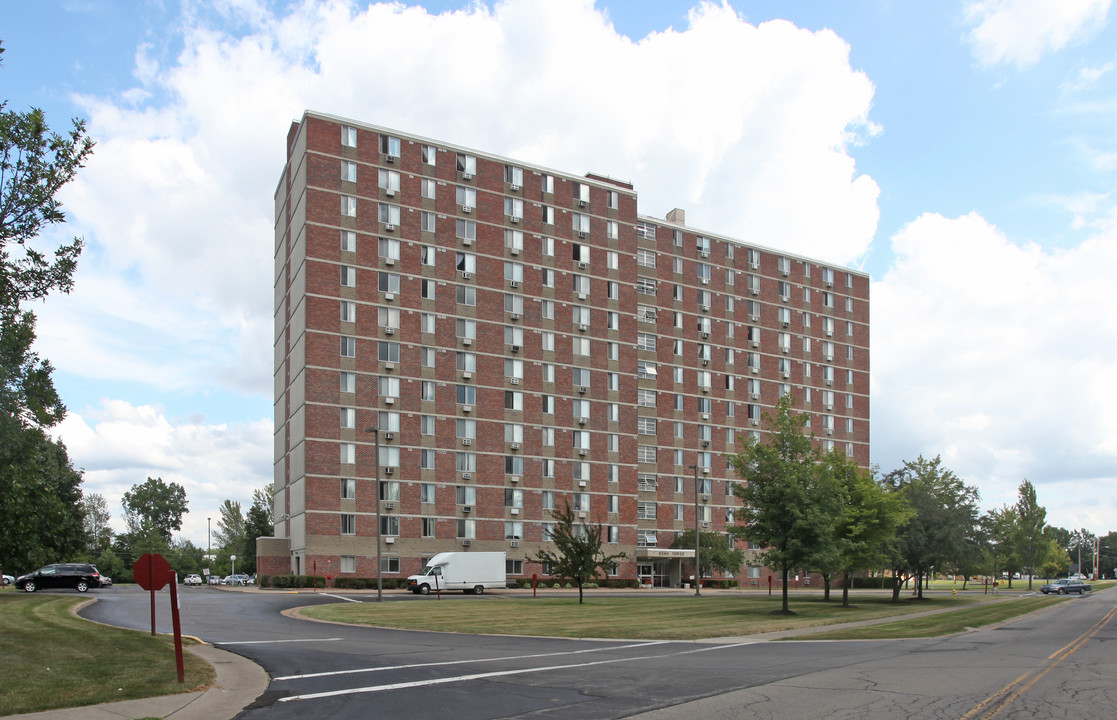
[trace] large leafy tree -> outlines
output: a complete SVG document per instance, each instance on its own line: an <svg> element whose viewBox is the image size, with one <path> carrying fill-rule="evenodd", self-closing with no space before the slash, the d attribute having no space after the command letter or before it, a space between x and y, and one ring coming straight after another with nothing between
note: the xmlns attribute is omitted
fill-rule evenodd
<svg viewBox="0 0 1117 720"><path fill-rule="evenodd" d="M782 580L782 607L779 613L794 614L789 610L788 580L792 569L817 567L819 558L831 545L836 502L835 487L830 474L822 463L823 455L810 436L803 435L807 416L793 411L793 395L787 394L778 401L775 417L766 413L763 420L770 432L764 441L750 439L742 451L728 458L736 472L744 481L735 485L734 492L743 505L735 515L737 535L764 548L759 557L767 566L779 569Z"/></svg>
<svg viewBox="0 0 1117 720"><path fill-rule="evenodd" d="M893 600L897 601L905 579L916 579L918 596L922 600L923 580L935 567L949 567L956 564L965 539L978 536L978 491L973 486L968 486L951 471L943 466L940 457L929 460L920 456L914 461L905 462L903 467L886 474L881 480L888 489L903 496L913 513L900 530L893 566Z"/></svg>
<svg viewBox="0 0 1117 720"><path fill-rule="evenodd" d="M111 516L106 499L100 493L86 493L82 500L82 510L84 517L84 528L88 543L88 551L92 557L97 557L111 547L114 533L110 524Z"/></svg>
<svg viewBox="0 0 1117 720"><path fill-rule="evenodd" d="M1045 536L1046 522L1046 509L1038 504L1035 487L1031 482L1025 479L1020 486L1018 499L1015 505L1016 522L1015 543L1023 568L1028 573L1028 588L1032 590L1032 576L1038 572L1038 568L1042 563L1049 547L1049 543Z"/></svg>
<svg viewBox="0 0 1117 720"><path fill-rule="evenodd" d="M1005 506L992 509L980 518L979 522L983 533L987 540L988 566L995 580L1007 571L1009 579L1020 564L1017 542L1018 536L1016 530L1018 520L1015 507Z"/></svg>
<svg viewBox="0 0 1117 720"><path fill-rule="evenodd" d="M244 551L245 563L244 568L255 568L256 554L256 540L261 537L271 537L274 532L274 525L272 495L272 484L269 483L265 488L255 490L253 494L253 502L246 515L246 541Z"/></svg>
<svg viewBox="0 0 1117 720"><path fill-rule="evenodd" d="M135 485L123 495L122 504L129 533L135 537L151 539L153 535L165 545L170 545L173 532L181 529L183 516L187 510L188 503L185 488L174 482L165 482L160 478L148 477L144 483Z"/></svg>
<svg viewBox="0 0 1117 720"><path fill-rule="evenodd" d="M834 451L827 456L826 461L838 489L838 515L834 524L835 567L842 576L842 607L849 607L849 590L854 572L873 567L878 567L893 555L898 529L911 517L911 511L902 495L889 492L875 481L873 475L847 458Z"/></svg>
<svg viewBox="0 0 1117 720"><path fill-rule="evenodd" d="M626 553L606 554L603 549L603 532L600 524L579 522L568 502L563 508L552 511L555 523L552 539L554 549L542 548L532 557L527 558L529 562L548 564L552 574L572 580L579 590L579 605L584 602L583 585L601 574L607 574L610 567L617 561L626 558Z"/></svg>
<svg viewBox="0 0 1117 720"><path fill-rule="evenodd" d="M745 557L744 551L735 547L735 543L724 534L707 531L700 531L700 547L703 572L698 574L698 578L711 575L711 570L722 573L737 573L744 563ZM680 549L690 549L695 547L695 530L691 528L679 534L671 544L671 548Z"/></svg>
<svg viewBox="0 0 1117 720"><path fill-rule="evenodd" d="M51 441L44 431L61 420L66 410L51 381L52 365L31 350L35 337L35 316L24 304L43 299L52 291L69 292L82 244L79 238L52 250L41 247L37 239L44 228L65 221L57 193L87 161L93 146L82 121L76 119L69 134L52 133L39 109L22 112L8 111L6 101L0 101L0 506L9 520L0 523L0 566L22 567L65 558L81 549L72 530L82 528L80 496L81 473L71 466L63 444Z"/></svg>
<svg viewBox="0 0 1117 720"><path fill-rule="evenodd" d="M219 546L224 548L235 554L241 554L246 536L245 529L245 519L240 502L226 499L219 508L220 517L214 532L214 538Z"/></svg>

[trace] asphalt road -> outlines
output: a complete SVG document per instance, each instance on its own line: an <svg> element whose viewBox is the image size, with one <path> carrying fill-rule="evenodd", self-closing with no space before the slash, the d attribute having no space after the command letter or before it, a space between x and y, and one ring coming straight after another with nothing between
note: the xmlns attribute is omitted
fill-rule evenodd
<svg viewBox="0 0 1117 720"><path fill-rule="evenodd" d="M764 642L748 638L703 642L596 641L412 632L311 623L281 615L283 609L340 600L320 594L241 593L205 588L181 590L183 631L259 662L273 678L267 693L238 717L267 720L388 717L477 719L506 718L640 718L654 720L705 718L964 718L1117 717L1117 603L1117 588L1069 600L1001 627L942 639L844 642ZM151 627L147 594L133 589L117 588L97 593L101 600L81 613L88 618L126 627ZM166 592L158 594L158 628L169 632L169 601ZM478 598L452 597L453 602L502 602L497 594ZM493 628L493 633L515 633L514 617L506 626ZM390 601L437 602L432 598L410 599L391 596ZM365 602L375 596L348 596Z"/></svg>

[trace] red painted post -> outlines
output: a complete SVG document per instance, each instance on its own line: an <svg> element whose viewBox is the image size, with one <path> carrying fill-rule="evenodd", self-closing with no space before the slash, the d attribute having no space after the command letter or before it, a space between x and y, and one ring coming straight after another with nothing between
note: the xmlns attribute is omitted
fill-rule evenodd
<svg viewBox="0 0 1117 720"><path fill-rule="evenodd" d="M152 636L156 636L156 612L155 589L155 583L151 582L150 599L151 631ZM148 574L148 578L154 578L154 554L147 554Z"/></svg>
<svg viewBox="0 0 1117 720"><path fill-rule="evenodd" d="M177 591L177 586L178 582L177 573L173 573L170 579L170 588L172 620L177 676L178 682L181 684L185 682L181 631L179 607Z"/></svg>
<svg viewBox="0 0 1117 720"><path fill-rule="evenodd" d="M770 574L767 579L768 579L768 595L771 596L772 594L772 583L773 585L772 577Z"/></svg>
<svg viewBox="0 0 1117 720"><path fill-rule="evenodd" d="M532 578L533 599L536 598L537 582L538 577L537 574L533 573Z"/></svg>

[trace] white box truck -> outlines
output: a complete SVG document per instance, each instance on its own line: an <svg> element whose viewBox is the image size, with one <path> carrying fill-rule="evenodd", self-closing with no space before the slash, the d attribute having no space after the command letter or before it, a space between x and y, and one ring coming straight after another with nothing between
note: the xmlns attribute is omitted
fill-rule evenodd
<svg viewBox="0 0 1117 720"><path fill-rule="evenodd" d="M486 588L506 588L505 552L444 552L433 556L420 574L407 577L407 589L415 593L424 595L436 590L461 590L466 593L483 594Z"/></svg>

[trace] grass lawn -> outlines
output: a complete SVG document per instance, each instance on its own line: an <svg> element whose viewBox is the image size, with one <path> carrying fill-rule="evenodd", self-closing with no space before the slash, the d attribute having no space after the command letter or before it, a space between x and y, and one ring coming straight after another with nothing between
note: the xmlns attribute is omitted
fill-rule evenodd
<svg viewBox="0 0 1117 720"><path fill-rule="evenodd" d="M695 597L611 597L591 594L581 606L575 598L501 598L437 600L431 598L425 601L326 605L302 608L303 615L325 620L405 629L542 636L681 640L744 635L891 617L937 609L967 608L961 612L986 612L990 605L1015 607L1014 614L1031 611L1037 607L1019 604L1016 600L994 604L995 597L931 597L920 601L907 597L895 604L884 594L852 597L854 608L840 608L840 595L831 603L824 603L819 596L791 596L790 606L795 616L772 615L780 606L780 597L748 595ZM979 615L964 625L984 624Z"/></svg>
<svg viewBox="0 0 1117 720"><path fill-rule="evenodd" d="M213 668L206 662L184 651L186 683L178 684L172 637L152 636L147 632L108 627L77 618L71 610L87 598L80 596L1 593L0 598L0 716L193 691L212 684L215 678Z"/></svg>

